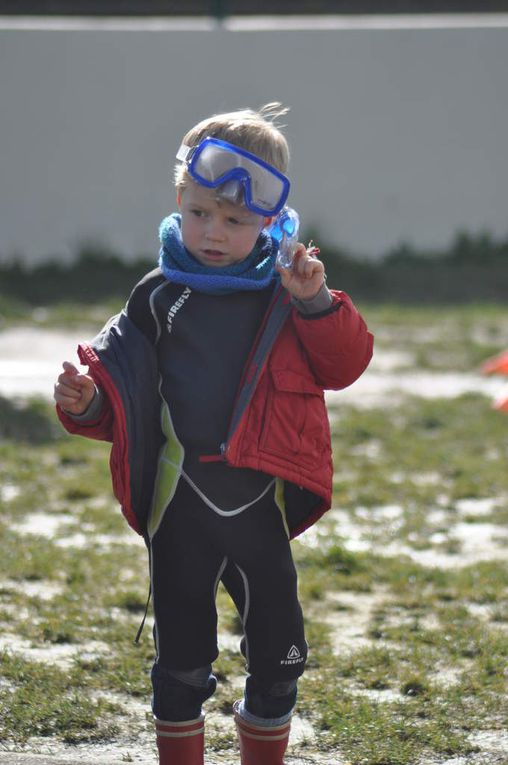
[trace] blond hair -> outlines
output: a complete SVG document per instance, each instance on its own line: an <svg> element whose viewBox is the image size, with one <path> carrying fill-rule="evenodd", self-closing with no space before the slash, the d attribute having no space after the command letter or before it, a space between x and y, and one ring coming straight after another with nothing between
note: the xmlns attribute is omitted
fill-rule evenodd
<svg viewBox="0 0 508 765"><path fill-rule="evenodd" d="M283 125L277 124L277 120L289 111L278 102L271 102L263 106L257 111L250 109L244 109L212 116L203 120L186 133L182 141L184 145L191 147L197 146L205 137L212 137L226 141L250 152L273 166L283 173L287 172L289 161L289 149L287 141L281 131ZM179 162L175 165L174 176L176 190L184 189L190 178L184 163Z"/></svg>

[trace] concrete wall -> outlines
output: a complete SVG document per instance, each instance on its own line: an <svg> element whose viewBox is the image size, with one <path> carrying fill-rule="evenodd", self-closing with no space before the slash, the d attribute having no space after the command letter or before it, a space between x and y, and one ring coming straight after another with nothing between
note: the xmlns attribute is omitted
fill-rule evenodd
<svg viewBox="0 0 508 765"><path fill-rule="evenodd" d="M170 181L174 154L187 127L211 113L278 99L291 106L287 132L293 150L291 203L299 210L304 222L320 229L322 238L374 256L403 240L419 246L445 246L459 227L474 231L485 229L498 236L508 235L508 25L491 28L328 28L249 31L203 24L203 28L106 29L98 28L47 30L0 28L0 258L17 254L33 261L55 255L68 258L82 239L96 238L129 255L156 251L158 220L175 206Z"/></svg>

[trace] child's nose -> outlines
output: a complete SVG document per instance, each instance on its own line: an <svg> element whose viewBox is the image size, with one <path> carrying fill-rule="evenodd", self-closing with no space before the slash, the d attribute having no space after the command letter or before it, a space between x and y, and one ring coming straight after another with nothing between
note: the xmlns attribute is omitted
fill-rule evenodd
<svg viewBox="0 0 508 765"><path fill-rule="evenodd" d="M217 217L211 216L208 222L206 233L207 238L217 241L222 241L224 238L224 228L221 220Z"/></svg>

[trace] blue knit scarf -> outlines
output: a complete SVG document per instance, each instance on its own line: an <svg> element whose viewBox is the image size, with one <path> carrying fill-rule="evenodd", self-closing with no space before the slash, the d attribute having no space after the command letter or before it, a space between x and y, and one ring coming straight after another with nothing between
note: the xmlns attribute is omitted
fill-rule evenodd
<svg viewBox="0 0 508 765"><path fill-rule="evenodd" d="M176 212L162 220L159 230L160 241L162 245L159 256L159 265L165 277L169 280L209 294L224 294L244 290L259 290L268 286L278 275L274 268L278 245L266 231L261 232L251 253L241 262L221 267L211 267L200 264L189 252L183 244L181 233L181 215Z"/></svg>

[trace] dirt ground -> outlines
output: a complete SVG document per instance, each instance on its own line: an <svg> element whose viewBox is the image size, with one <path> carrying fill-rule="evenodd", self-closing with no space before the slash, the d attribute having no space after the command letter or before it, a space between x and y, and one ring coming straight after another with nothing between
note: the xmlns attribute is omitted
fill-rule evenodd
<svg viewBox="0 0 508 765"><path fill-rule="evenodd" d="M487 379L474 372L463 373L399 371L400 355L385 353L375 356L368 373L349 389L339 394L329 394L330 401L340 394L342 402L367 407L381 404L388 406L397 392L408 392L421 397L451 398L466 392L479 392L491 397L498 395L501 387L498 379ZM81 334L23 328L0 332L0 395L41 395L49 399L60 362L65 358L73 358L74 351ZM153 765L156 761L152 735L148 732L140 740L119 750L110 746L67 747L40 741L40 747L31 747L34 753L17 753L0 750L0 763L11 765L113 765L130 762L140 765ZM367 645L366 629L373 612L386 593L376 588L370 593L342 593L338 596L345 609L330 611L329 622L336 636L337 650L345 651L349 643L357 648L363 642ZM453 533L465 541L459 564L496 558L506 552L506 530L486 524L476 524L474 537L468 536L471 527L462 528L459 513ZM307 722L295 716L287 765L346 765L346 761L313 750L312 741L315 734ZM466 758L456 757L440 761L441 765L500 765L508 762L508 734L497 731L484 732L477 738L481 753ZM403 552L421 563L445 568L458 565L458 557L440 550L438 539L431 550L420 551L394 547L391 553ZM348 537L350 550L368 549L370 543L363 538L364 526L355 526L347 516L334 509L334 517L342 535ZM232 760L230 755L215 755L211 752L207 757L207 765L236 765L240 759ZM233 728L231 716L210 716L209 724L216 728ZM311 546L319 543L319 526L303 535L301 542ZM24 649L22 645L13 645L7 635L0 638L0 648ZM462 512L482 513L482 506L465 503ZM387 510L387 522L396 524L398 511L396 507ZM69 657L53 655L52 661L64 661ZM28 360L24 352L27 347L35 350ZM23 523L37 522L28 515ZM26 655L32 655L31 649L25 645ZM145 709L140 704L139 713L144 715ZM305 741L310 745L305 753Z"/></svg>

